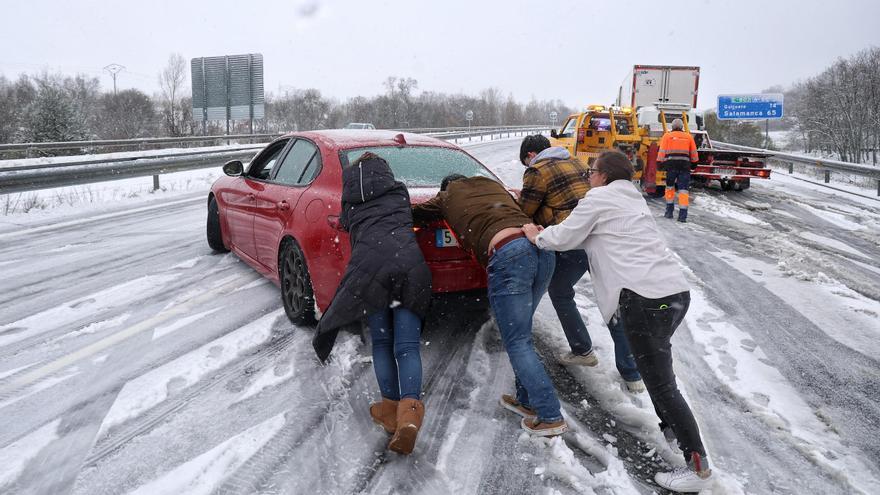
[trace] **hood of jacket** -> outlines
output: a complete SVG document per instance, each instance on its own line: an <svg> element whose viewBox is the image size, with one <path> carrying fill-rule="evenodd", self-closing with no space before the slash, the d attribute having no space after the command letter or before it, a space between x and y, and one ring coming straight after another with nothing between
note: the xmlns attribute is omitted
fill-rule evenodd
<svg viewBox="0 0 880 495"><path fill-rule="evenodd" d="M396 184L393 173L385 160L378 157L368 159L359 161L354 165L347 167L343 172L342 200L349 203L357 204L369 201L384 194Z"/></svg>
<svg viewBox="0 0 880 495"><path fill-rule="evenodd" d="M554 159L565 160L570 158L571 156L569 152L566 148L555 146L557 147L550 147L545 149L535 156L531 162L531 166L535 164L542 160L549 159Z"/></svg>

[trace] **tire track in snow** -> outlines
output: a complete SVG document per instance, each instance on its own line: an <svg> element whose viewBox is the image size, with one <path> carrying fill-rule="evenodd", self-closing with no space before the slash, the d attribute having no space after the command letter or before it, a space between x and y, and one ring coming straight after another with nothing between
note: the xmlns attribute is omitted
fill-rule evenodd
<svg viewBox="0 0 880 495"><path fill-rule="evenodd" d="M84 464L88 466L94 465L136 437L150 431L167 417L179 410L210 389L226 382L230 377L240 374L246 369L259 368L289 346L294 338L293 332L286 334L274 335L271 340L255 349L252 354L243 359L239 359L219 370L208 379L201 379L181 392L168 397L143 412L139 412L132 420L124 421L115 429L107 429L111 434L102 437L101 433L97 434L101 438ZM222 337L203 346L207 347L222 339ZM103 425L101 431L106 431Z"/></svg>

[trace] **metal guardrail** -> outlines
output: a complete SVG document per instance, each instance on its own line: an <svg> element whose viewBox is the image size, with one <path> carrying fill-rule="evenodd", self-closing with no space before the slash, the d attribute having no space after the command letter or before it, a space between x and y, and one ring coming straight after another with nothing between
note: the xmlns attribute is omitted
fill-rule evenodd
<svg viewBox="0 0 880 495"><path fill-rule="evenodd" d="M4 164L0 160L0 195L41 189L148 176L153 176L153 189L159 189L159 175L201 168L219 167L229 160L250 160L264 145L241 145L230 149L167 153L157 153L146 156L70 159L52 163ZM509 137L547 130L546 126L505 126L495 127L473 128L469 131L459 128L435 129L426 134L445 140L449 140L498 134ZM225 138L234 136L221 136Z"/></svg>
<svg viewBox="0 0 880 495"><path fill-rule="evenodd" d="M18 143L0 144L0 154L7 152L19 152L23 151L31 153L47 150L62 150L125 147L132 147L143 149L149 146L164 144L180 144L198 142L221 141L252 141L256 140L267 141L279 137L285 133L266 133L262 134L246 134L224 135L172 137L125 139L119 140L94 140L82 141ZM424 134L439 132L459 131L464 132L476 132L499 129L499 126L479 126L469 127L430 128L388 129L406 132ZM525 126L500 126L506 130L521 129L535 129L535 125Z"/></svg>
<svg viewBox="0 0 880 495"><path fill-rule="evenodd" d="M869 179L876 179L878 195L880 197L880 167L820 158L750 147L727 143L712 141L717 146L730 148L735 150L765 152L770 153L774 156L768 158L768 164L787 168L789 173L793 173L795 164L813 168L824 175L824 183L830 183L832 176L832 172L844 173L850 175L855 175Z"/></svg>
<svg viewBox="0 0 880 495"><path fill-rule="evenodd" d="M241 141L270 140L282 135L280 132L270 134L252 134L230 135L198 136L151 138L144 138L120 140L100 140L57 142L21 143L0 144L0 153L7 152L36 152L46 150L59 150L128 147L132 147L144 149L149 146L164 144L181 144L186 143L231 140Z"/></svg>
<svg viewBox="0 0 880 495"><path fill-rule="evenodd" d="M230 160L249 160L258 150L238 151L230 152L206 152L180 157L172 155L162 158L149 158L141 160L129 160L121 161L117 159L103 161L95 160L91 164L69 163L61 163L55 167L36 169L29 167L23 170L15 168L0 168L0 194L14 193L54 187L67 186L147 176L154 176L154 189L159 189L158 176L167 173L219 166Z"/></svg>

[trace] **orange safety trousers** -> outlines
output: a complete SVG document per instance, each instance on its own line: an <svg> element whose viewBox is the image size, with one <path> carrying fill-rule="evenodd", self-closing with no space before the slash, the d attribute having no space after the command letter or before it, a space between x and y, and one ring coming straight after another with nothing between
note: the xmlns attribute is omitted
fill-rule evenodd
<svg viewBox="0 0 880 495"><path fill-rule="evenodd" d="M688 208L689 204L689 194L687 190L680 190L678 193L678 199L679 207L684 208ZM673 187L668 187L665 189L664 196L667 204L674 204L675 200L675 191Z"/></svg>

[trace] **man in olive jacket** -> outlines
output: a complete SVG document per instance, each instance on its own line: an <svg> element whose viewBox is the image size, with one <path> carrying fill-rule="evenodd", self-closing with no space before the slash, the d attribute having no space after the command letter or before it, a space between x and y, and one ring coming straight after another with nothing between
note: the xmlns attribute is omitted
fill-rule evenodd
<svg viewBox="0 0 880 495"><path fill-rule="evenodd" d="M543 436L559 435L567 429L552 382L534 348L532 337L532 323L534 312L546 289L555 264L555 256L551 253L537 249L525 238L521 226L531 222L502 184L486 177L466 177L454 175L444 179L439 193L431 200L413 207L413 219L416 224L425 224L437 220L445 220L463 248L473 254L482 265L487 267L489 300L506 350L515 374L516 397L504 395L501 400L502 406L522 416L521 427L532 435Z"/></svg>

